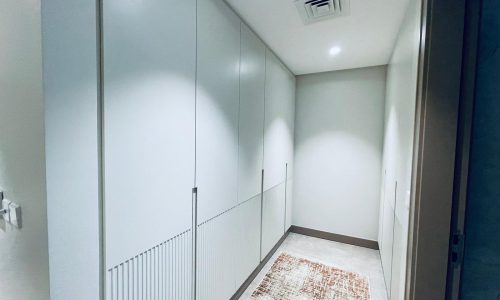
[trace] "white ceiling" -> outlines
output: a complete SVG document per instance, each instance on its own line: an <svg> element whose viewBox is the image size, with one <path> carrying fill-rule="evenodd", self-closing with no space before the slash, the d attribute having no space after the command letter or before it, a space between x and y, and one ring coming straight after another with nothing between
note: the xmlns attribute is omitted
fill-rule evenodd
<svg viewBox="0 0 500 300"><path fill-rule="evenodd" d="M409 0L351 0L351 10L349 15L307 25L302 22L293 0L226 0L233 8L296 75L328 71L363 67L387 64L389 59ZM330 49L335 46L340 47L342 52L335 56L329 55Z"/></svg>

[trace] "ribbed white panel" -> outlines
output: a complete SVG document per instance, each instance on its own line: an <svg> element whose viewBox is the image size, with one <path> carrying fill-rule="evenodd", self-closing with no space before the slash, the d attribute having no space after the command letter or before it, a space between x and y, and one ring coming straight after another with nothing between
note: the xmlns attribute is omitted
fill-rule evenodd
<svg viewBox="0 0 500 300"><path fill-rule="evenodd" d="M285 219L285 231L289 229L291 227L292 223L293 200L293 180L294 179L290 178L286 180L286 185L285 206L286 204L285 211L286 216Z"/></svg>
<svg viewBox="0 0 500 300"><path fill-rule="evenodd" d="M245 281L258 265L260 262L260 230L261 196L259 195L240 205L235 212L239 227L236 237L236 243L238 251L236 255L235 273L236 287L237 289Z"/></svg>
<svg viewBox="0 0 500 300"><path fill-rule="evenodd" d="M283 235L285 231L285 182L283 182L264 192L263 199L262 230L262 257L265 257L272 249Z"/></svg>
<svg viewBox="0 0 500 300"><path fill-rule="evenodd" d="M116 266L107 271L107 300L191 300L191 243L191 231L188 230L160 244L155 246Z"/></svg>
<svg viewBox="0 0 500 300"><path fill-rule="evenodd" d="M199 225L198 230L197 290L197 300L214 300L229 299L241 284L250 274L259 263L260 235L260 195L259 195L234 207L215 217Z"/></svg>
<svg viewBox="0 0 500 300"><path fill-rule="evenodd" d="M234 266L236 247L234 242L235 236L235 226L236 220L233 208L199 225L198 230L198 248L197 271L197 298L200 300L213 300L230 299L235 285L234 272Z"/></svg>

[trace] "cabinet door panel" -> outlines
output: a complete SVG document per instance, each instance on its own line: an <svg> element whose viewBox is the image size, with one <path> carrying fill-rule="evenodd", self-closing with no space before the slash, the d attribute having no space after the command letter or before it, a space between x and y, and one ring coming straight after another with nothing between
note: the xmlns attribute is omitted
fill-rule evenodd
<svg viewBox="0 0 500 300"><path fill-rule="evenodd" d="M103 7L104 87L104 170L106 249L107 268L112 267L190 228L191 224L191 189L194 183L195 113L196 18L195 0L158 0L138 1L106 0Z"/></svg>
<svg viewBox="0 0 500 300"><path fill-rule="evenodd" d="M387 290L390 291L390 284L392 277L392 263L393 249L394 233L393 231L395 219L394 216L394 211L391 205L384 199L382 206L383 212L383 216L381 232L381 237L382 237L380 246L381 258L385 281Z"/></svg>
<svg viewBox="0 0 500 300"><path fill-rule="evenodd" d="M239 288L260 263L260 228L261 206L261 198L260 194L237 207L238 230L236 236L237 246L238 252L235 266L236 268L236 272L235 276L236 282L235 289Z"/></svg>
<svg viewBox="0 0 500 300"><path fill-rule="evenodd" d="M287 230L292 226L292 222L293 202L293 179L288 178L286 182L285 211L286 217L285 230Z"/></svg>
<svg viewBox="0 0 500 300"><path fill-rule="evenodd" d="M291 178L293 167L293 133L295 98L295 78L278 59L273 53L267 50L266 59L266 87L265 110L264 162L264 168L265 172L264 183L264 191L284 181L285 177L286 163L289 163L289 177Z"/></svg>
<svg viewBox="0 0 500 300"><path fill-rule="evenodd" d="M239 102L239 72L240 50L240 21L237 15L221 0L204 0L198 2L198 65L196 114L196 148L197 165L196 172L196 183L199 189L198 199L199 219L200 223L209 219L232 207L237 203L238 177L238 124Z"/></svg>
<svg viewBox="0 0 500 300"><path fill-rule="evenodd" d="M263 199L262 229L262 258L266 256L269 252L277 243L284 233L285 223L285 183L282 183L264 192Z"/></svg>
<svg viewBox="0 0 500 300"><path fill-rule="evenodd" d="M239 129L239 179L238 183L239 187L238 196L239 202L245 201L259 194L261 189L261 172L263 165L263 142L264 120L265 74L265 54L266 50L265 46L251 30L246 25L242 24L241 49L240 88L240 106Z"/></svg>

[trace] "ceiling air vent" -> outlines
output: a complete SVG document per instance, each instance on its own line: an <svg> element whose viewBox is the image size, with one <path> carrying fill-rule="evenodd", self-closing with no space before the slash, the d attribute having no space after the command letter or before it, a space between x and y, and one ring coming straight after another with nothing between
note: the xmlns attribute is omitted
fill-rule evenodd
<svg viewBox="0 0 500 300"><path fill-rule="evenodd" d="M320 21L331 18L348 15L350 10L350 5L349 0L294 0L296 6L305 24L309 24L315 22Z"/></svg>

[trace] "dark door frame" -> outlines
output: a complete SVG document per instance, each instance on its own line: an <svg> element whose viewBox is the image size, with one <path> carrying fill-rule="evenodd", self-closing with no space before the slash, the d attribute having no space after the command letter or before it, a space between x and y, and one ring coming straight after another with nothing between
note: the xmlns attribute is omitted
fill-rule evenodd
<svg viewBox="0 0 500 300"><path fill-rule="evenodd" d="M460 108L460 95L471 93L469 89L461 89L463 79L462 72L463 54L469 54L468 49L463 49L466 30L465 16L467 3L475 0L422 0L421 38L416 109L415 142L413 166L408 249L407 260L406 299L445 299L446 293L450 243L450 232L456 175L456 161L461 162L462 150L461 145L467 142L467 126L459 126L463 120L464 109L472 109L467 106ZM459 181L464 179L458 175Z"/></svg>

